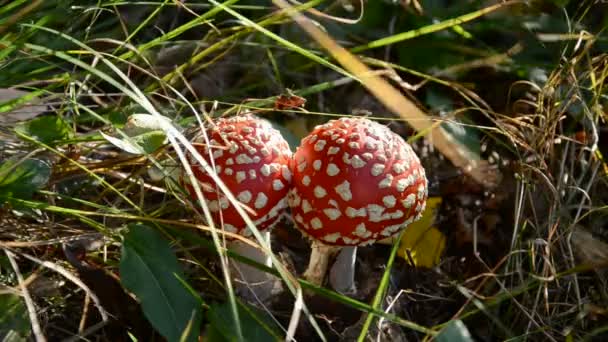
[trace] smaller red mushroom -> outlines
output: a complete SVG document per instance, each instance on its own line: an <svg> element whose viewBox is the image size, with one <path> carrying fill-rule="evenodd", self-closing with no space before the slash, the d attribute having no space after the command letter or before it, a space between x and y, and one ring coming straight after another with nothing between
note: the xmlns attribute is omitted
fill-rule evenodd
<svg viewBox="0 0 608 342"><path fill-rule="evenodd" d="M289 165L292 154L288 144L279 132L267 121L251 114L217 119L212 127L206 130L207 142L202 134L195 138L193 144L208 163L214 167L217 174L247 212L258 230L264 232L267 239L271 228L280 220L287 208L287 197L292 178ZM219 222L225 231L247 237L251 237L251 232L247 227L244 219L223 193L216 187L212 178L198 165L192 165L194 175L208 204L214 222ZM270 266L270 258L262 252L240 241L229 241L230 248L238 253ZM269 275L250 266L235 262L235 266L242 274L245 286L270 280ZM192 197L196 200L196 194L187 177L182 176L182 182Z"/></svg>
<svg viewBox="0 0 608 342"><path fill-rule="evenodd" d="M362 118L341 118L316 127L302 142L292 161L293 183L289 198L289 202L295 222L303 234L314 240L310 262L303 277L319 286L323 282L331 250L328 246L347 247L337 260L345 267L338 267L330 278L338 291L347 292L354 289L354 266L356 246L368 245L396 234L420 217L425 207L427 195L427 181L424 170L410 145L384 125Z"/></svg>

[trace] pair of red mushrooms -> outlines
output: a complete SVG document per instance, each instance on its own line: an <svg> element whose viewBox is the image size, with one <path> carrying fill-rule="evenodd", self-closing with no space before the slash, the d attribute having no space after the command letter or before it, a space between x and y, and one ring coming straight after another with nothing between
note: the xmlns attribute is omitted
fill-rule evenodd
<svg viewBox="0 0 608 342"><path fill-rule="evenodd" d="M427 198L427 181L424 170L410 145L387 127L364 118L341 118L316 127L301 143L293 155L282 135L267 121L251 114L217 119L206 132L209 144L196 144L200 153L215 169L219 177L247 210L258 230L265 232L268 239L270 230L287 212L289 206L296 227L313 241L311 258L304 278L317 285L323 284L331 253L342 247L330 272L329 282L335 290L344 293L354 290L354 269L357 246L368 245L396 234L422 216ZM198 166L193 164L193 171L205 196L214 220L222 223L223 230L249 237L251 233L240 215L213 183L212 178ZM240 243L232 243L231 247L239 253L269 265L269 260L259 251ZM252 283L266 279L263 273L251 267L243 266L240 273L250 273L246 281ZM191 184L185 182L190 194L196 198Z"/></svg>

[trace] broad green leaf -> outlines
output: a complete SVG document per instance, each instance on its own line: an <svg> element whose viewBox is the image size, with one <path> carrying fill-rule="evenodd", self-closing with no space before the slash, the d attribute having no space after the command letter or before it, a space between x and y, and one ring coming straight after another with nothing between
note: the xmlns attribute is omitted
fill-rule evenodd
<svg viewBox="0 0 608 342"><path fill-rule="evenodd" d="M469 331L465 325L461 320L453 320L443 329L440 332L435 338L437 342L472 342L474 341Z"/></svg>
<svg viewBox="0 0 608 342"><path fill-rule="evenodd" d="M128 139L122 139L110 136L102 132L99 133L109 142L123 151L134 154L142 154L142 151L146 153L152 153L166 143L166 134L162 131L151 131L134 136Z"/></svg>
<svg viewBox="0 0 608 342"><path fill-rule="evenodd" d="M30 324L26 308L22 300L19 296L12 294L0 294L0 336L10 337L12 341L17 341L24 340L30 334Z"/></svg>
<svg viewBox="0 0 608 342"><path fill-rule="evenodd" d="M70 138L74 135L71 126L61 118L55 115L51 116L42 116L18 125L15 129L19 132L25 135L30 136L39 141L46 144L50 144L61 140Z"/></svg>
<svg viewBox="0 0 608 342"><path fill-rule="evenodd" d="M123 131L128 135L132 137L140 135L146 133L156 131L162 131L163 125L172 121L166 117L159 117L149 114L132 114L127 120L124 126Z"/></svg>
<svg viewBox="0 0 608 342"><path fill-rule="evenodd" d="M15 158L11 158L0 164L0 204L5 200L9 198L19 198L26 199L31 198L34 192L45 186L49 179L51 172L51 168L48 163L38 159L32 159L20 160Z"/></svg>
<svg viewBox="0 0 608 342"><path fill-rule="evenodd" d="M134 154L141 154L142 150L146 153L152 153L167 142L167 137L163 130L163 124L170 123L170 119L166 117L158 117L148 114L134 114L129 116L123 128L123 132L131 139L123 139L110 136L101 132L101 135L108 141L122 150Z"/></svg>
<svg viewBox="0 0 608 342"><path fill-rule="evenodd" d="M184 278L176 257L169 245L160 233L149 227L139 224L131 224L123 242L120 266L121 282L127 289L135 294L141 303L145 315L157 331L169 341L179 341L182 334L189 324L191 333L186 340L193 341L197 339L200 327L201 315L201 304L180 281Z"/></svg>
<svg viewBox="0 0 608 342"><path fill-rule="evenodd" d="M243 335L247 340L247 342L257 342L276 341L281 339L277 332L277 328L275 324L267 315L252 307L248 306L238 305L241 330ZM213 304L207 314L209 322L207 333L207 341L211 342L228 341L237 341L230 304L228 302L219 304Z"/></svg>

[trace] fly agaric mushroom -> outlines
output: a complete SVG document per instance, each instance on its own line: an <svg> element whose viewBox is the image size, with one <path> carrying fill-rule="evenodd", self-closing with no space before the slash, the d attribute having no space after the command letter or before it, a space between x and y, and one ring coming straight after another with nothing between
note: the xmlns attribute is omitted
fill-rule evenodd
<svg viewBox="0 0 608 342"><path fill-rule="evenodd" d="M227 118L220 118L206 132L208 144L203 139L203 134L195 139L194 144L200 154L210 165L214 165L217 174L247 212L258 230L262 231L269 244L270 230L281 218L287 208L287 197L292 178L289 165L292 154L288 144L278 130L274 129L268 121L250 114ZM252 235L243 218L229 201L227 197L217 189L211 177L198 165L191 165L194 175L208 204L214 222L221 222L225 231L248 237ZM258 297L270 295L270 290L273 286L270 275L255 268L238 262L232 263L241 274L244 287L254 286L260 290L254 292ZM242 242L228 239L230 249L270 267L270 258L261 251ZM197 199L193 186L186 177L182 176L183 183L193 198Z"/></svg>
<svg viewBox="0 0 608 342"><path fill-rule="evenodd" d="M316 127L308 136L303 139L292 160L293 183L289 198L289 202L295 222L303 234L313 239L312 254L304 278L317 285L322 285L331 252L345 245L329 278L337 291L346 292L354 290L354 266L356 255L356 246L368 245L394 235L422 216L427 196L427 181L424 170L410 145L384 125L362 118L341 118Z"/></svg>

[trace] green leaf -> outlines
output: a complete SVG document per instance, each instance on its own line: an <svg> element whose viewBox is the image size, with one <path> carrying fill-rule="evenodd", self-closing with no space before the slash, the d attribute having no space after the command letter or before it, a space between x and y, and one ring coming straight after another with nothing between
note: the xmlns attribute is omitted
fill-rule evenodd
<svg viewBox="0 0 608 342"><path fill-rule="evenodd" d="M45 186L49 179L51 172L51 168L48 163L38 159L32 159L20 160L15 158L11 158L0 164L0 205L5 199L11 198L30 199L34 192Z"/></svg>
<svg viewBox="0 0 608 342"><path fill-rule="evenodd" d="M185 341L195 341L198 336L201 318L201 304L179 280L184 278L175 255L162 235L151 228L140 224L131 224L123 242L120 266L121 281L124 287L135 294L141 303L145 315L157 331L169 341L179 341L182 334L189 324L191 333Z"/></svg>
<svg viewBox="0 0 608 342"><path fill-rule="evenodd" d="M31 137L43 143L48 144L65 139L70 139L73 135L71 126L61 118L58 116L55 115L51 116L43 116L20 124L15 128L18 132Z"/></svg>
<svg viewBox="0 0 608 342"><path fill-rule="evenodd" d="M10 340L15 341L24 340L30 334L30 323L24 303L19 296L12 294L2 294L0 297L0 336L10 337Z"/></svg>
<svg viewBox="0 0 608 342"><path fill-rule="evenodd" d="M470 333L464 323L460 320L453 320L443 329L440 332L436 337L437 342L472 342L474 341Z"/></svg>
<svg viewBox="0 0 608 342"><path fill-rule="evenodd" d="M281 340L277 332L277 328L274 322L264 313L250 306L238 305L240 323L242 334L246 337L248 342L261 342ZM226 302L219 304L213 304L208 312L207 317L210 323L207 330L206 340L210 342L229 341L236 341L237 337L231 310L230 304Z"/></svg>
<svg viewBox="0 0 608 342"><path fill-rule="evenodd" d="M165 144L167 139L166 134L162 131L152 131L134 136L127 139L122 139L110 136L100 131L101 135L109 142L123 151L134 154L152 153Z"/></svg>

